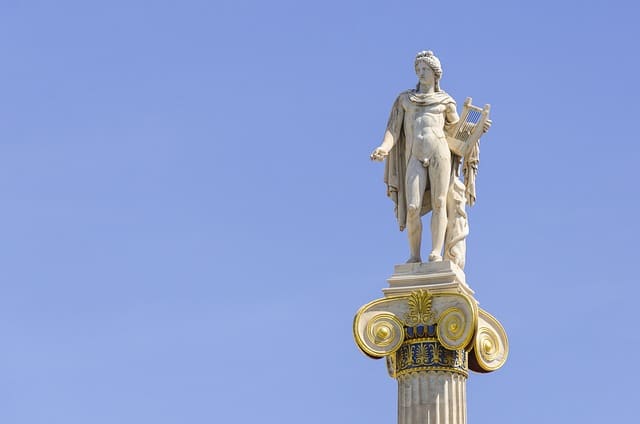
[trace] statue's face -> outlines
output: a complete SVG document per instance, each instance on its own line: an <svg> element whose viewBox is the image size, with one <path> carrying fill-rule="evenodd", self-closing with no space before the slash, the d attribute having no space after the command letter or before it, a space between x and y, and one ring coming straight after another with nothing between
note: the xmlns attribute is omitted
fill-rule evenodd
<svg viewBox="0 0 640 424"><path fill-rule="evenodd" d="M433 71L429 65L424 61L418 61L415 67L416 74L421 83L431 85L435 84L435 75Z"/></svg>

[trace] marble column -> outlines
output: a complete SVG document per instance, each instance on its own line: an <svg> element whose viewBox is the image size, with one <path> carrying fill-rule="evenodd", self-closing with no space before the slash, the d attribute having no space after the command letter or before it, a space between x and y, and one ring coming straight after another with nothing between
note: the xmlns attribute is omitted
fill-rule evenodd
<svg viewBox="0 0 640 424"><path fill-rule="evenodd" d="M406 374L398 377L398 424L416 423L433 424L466 424L466 377L462 375L440 371L421 371L414 373Z"/></svg>
<svg viewBox="0 0 640 424"><path fill-rule="evenodd" d="M454 264L448 261L432 263L398 265L389 281L390 287L383 289L385 297L373 301L360 308L354 320L354 336L357 346L368 356L374 358L386 358L388 374L398 382L398 424L467 424L466 395L466 381L470 370L484 373L496 370L506 361L508 350L506 334L498 321L479 307L472 290L466 283L464 273Z"/></svg>

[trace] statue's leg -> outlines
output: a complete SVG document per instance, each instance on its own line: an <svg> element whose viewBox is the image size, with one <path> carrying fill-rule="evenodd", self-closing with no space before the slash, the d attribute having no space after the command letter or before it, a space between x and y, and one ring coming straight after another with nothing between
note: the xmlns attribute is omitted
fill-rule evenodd
<svg viewBox="0 0 640 424"><path fill-rule="evenodd" d="M411 158L407 167L406 174L406 181L407 217L407 229L409 241L410 253L410 257L407 261L407 263L417 262L416 263L422 262L420 253L422 233L421 210L423 197L427 182L427 170L416 158Z"/></svg>
<svg viewBox="0 0 640 424"><path fill-rule="evenodd" d="M451 159L448 150L447 154L439 155L433 158L428 168L429 174L432 209L431 225L432 245L432 249L429 255L429 262L441 261L447 224L446 198L450 180L451 164Z"/></svg>

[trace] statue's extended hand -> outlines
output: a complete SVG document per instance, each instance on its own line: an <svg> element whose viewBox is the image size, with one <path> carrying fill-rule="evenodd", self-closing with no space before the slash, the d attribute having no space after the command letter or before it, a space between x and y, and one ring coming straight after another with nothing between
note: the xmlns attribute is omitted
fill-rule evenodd
<svg viewBox="0 0 640 424"><path fill-rule="evenodd" d="M486 133L488 131L492 124L492 120L488 119L487 119L484 124L483 127L483 133Z"/></svg>
<svg viewBox="0 0 640 424"><path fill-rule="evenodd" d="M370 159L374 161L383 161L386 157L388 154L388 152L380 148L376 148L370 156Z"/></svg>

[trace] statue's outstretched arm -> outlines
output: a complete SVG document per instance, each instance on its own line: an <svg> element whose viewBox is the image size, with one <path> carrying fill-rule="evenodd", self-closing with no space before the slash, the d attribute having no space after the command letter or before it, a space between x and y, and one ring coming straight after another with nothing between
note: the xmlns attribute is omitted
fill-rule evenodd
<svg viewBox="0 0 640 424"><path fill-rule="evenodd" d="M402 103L401 96L399 96L394 103L387 125L383 140L380 146L374 150L370 157L372 160L381 161L385 158L398 140L404 117L404 110Z"/></svg>

